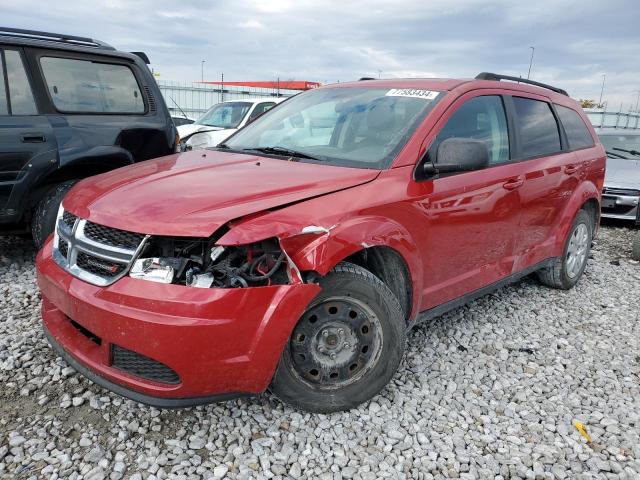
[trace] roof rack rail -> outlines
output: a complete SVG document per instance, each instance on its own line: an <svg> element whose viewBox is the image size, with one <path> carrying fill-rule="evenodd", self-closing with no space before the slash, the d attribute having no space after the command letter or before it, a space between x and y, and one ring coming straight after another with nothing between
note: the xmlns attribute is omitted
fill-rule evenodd
<svg viewBox="0 0 640 480"><path fill-rule="evenodd" d="M475 79L480 80L493 80L497 81L504 80L514 81L515 82L528 84L551 90L562 95L569 96L567 92L563 89L558 88L550 85L527 79L523 79L523 78L504 75L487 72L482 72L475 77Z"/></svg>
<svg viewBox="0 0 640 480"><path fill-rule="evenodd" d="M77 36L30 30L4 27L0 27L0 36L5 36L26 38L53 41L75 45L90 46L116 50L110 45L104 42L90 38Z"/></svg>

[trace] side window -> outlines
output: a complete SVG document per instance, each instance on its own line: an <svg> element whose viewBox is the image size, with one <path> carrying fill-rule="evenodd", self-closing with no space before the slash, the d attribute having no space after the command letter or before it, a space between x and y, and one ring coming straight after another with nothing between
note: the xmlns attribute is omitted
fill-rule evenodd
<svg viewBox="0 0 640 480"><path fill-rule="evenodd" d="M250 122L267 111L272 108L275 104L274 102L266 102L256 105L256 106L250 115L249 119L247 120Z"/></svg>
<svg viewBox="0 0 640 480"><path fill-rule="evenodd" d="M6 50L4 51L9 91L9 96L11 111L11 115L36 115L37 111L34 98L20 53L14 50Z"/></svg>
<svg viewBox="0 0 640 480"><path fill-rule="evenodd" d="M500 164L508 161L510 157L507 121L504 106L500 96L480 96L469 100L460 107L447 122L438 135L430 151L434 156L440 142L449 138L466 138L485 141L489 152L490 164Z"/></svg>
<svg viewBox="0 0 640 480"><path fill-rule="evenodd" d="M594 142L592 137L589 131L581 117L576 111L570 108L558 105L556 105L556 110L565 131L570 149L576 149L593 146Z"/></svg>
<svg viewBox="0 0 640 480"><path fill-rule="evenodd" d="M513 97L516 116L515 121L519 132L520 138L521 157L526 158L556 153L561 150L560 138L558 126L550 106L547 102L520 97Z"/></svg>
<svg viewBox="0 0 640 480"><path fill-rule="evenodd" d="M3 52L0 49L0 115L8 115L8 106L7 102L5 76Z"/></svg>
<svg viewBox="0 0 640 480"><path fill-rule="evenodd" d="M64 112L123 113L144 113L145 107L140 88L134 75L129 67L122 65L103 63L66 58L48 57L41 57L40 62L50 95L57 109Z"/></svg>

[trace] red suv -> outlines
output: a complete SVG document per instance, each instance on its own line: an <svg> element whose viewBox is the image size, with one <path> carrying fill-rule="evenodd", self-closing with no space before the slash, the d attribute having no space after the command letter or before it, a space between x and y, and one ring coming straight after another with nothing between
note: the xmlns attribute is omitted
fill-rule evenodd
<svg viewBox="0 0 640 480"><path fill-rule="evenodd" d="M370 80L328 86L303 93L283 102L214 149L188 152L138 164L79 182L66 197L58 214L56 231L39 254L37 264L45 332L53 348L76 369L100 385L132 399L160 407L188 406L271 390L283 401L308 410L326 412L351 408L373 397L388 383L400 365L408 329L534 271L545 285L563 289L574 287L584 271L596 227L605 168L605 152L579 105L558 88L487 73L470 80L432 79Z"/></svg>

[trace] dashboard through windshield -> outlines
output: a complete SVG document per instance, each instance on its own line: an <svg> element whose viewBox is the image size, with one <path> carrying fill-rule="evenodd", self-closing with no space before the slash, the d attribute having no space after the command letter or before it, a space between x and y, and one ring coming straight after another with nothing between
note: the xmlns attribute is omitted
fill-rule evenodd
<svg viewBox="0 0 640 480"><path fill-rule="evenodd" d="M296 158L300 161L329 163L333 165L375 169L387 168L440 96L440 92L421 89L350 88L323 88L299 94L276 107L240 131L225 142L225 147L235 150L255 152Z"/></svg>

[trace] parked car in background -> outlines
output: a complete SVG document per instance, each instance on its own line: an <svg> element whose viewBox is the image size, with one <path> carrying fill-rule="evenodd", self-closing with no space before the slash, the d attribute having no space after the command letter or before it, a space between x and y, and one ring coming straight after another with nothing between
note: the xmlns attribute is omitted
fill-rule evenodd
<svg viewBox="0 0 640 480"><path fill-rule="evenodd" d="M157 406L180 407L264 392L267 386L284 401L306 410L327 412L351 408L373 397L391 380L401 362L408 329L535 271L543 284L564 290L574 287L584 272L598 221L606 155L580 106L562 90L523 79L484 73L472 80L433 79L375 80L331 85L301 93L244 127L218 148L174 155L82 181L67 195L58 214L56 233L36 258L45 333L53 348L81 373L116 393Z"/></svg>
<svg viewBox="0 0 640 480"><path fill-rule="evenodd" d="M148 60L145 54L120 52L100 41L88 38L0 27L0 233L32 231L36 245L41 245L53 230L61 199L78 180L126 165L175 152L177 144L177 133L156 83L146 64Z"/></svg>
<svg viewBox="0 0 640 480"><path fill-rule="evenodd" d="M273 97L243 100L234 100L219 103L213 106L192 124L178 126L178 131L183 143L187 148L196 149L216 146L245 125L254 120L277 104L286 99L284 98Z"/></svg>
<svg viewBox="0 0 640 480"><path fill-rule="evenodd" d="M597 131L599 138L607 153L607 165L602 200L602 217L629 220L640 225L640 131L615 129L601 129Z"/></svg>

